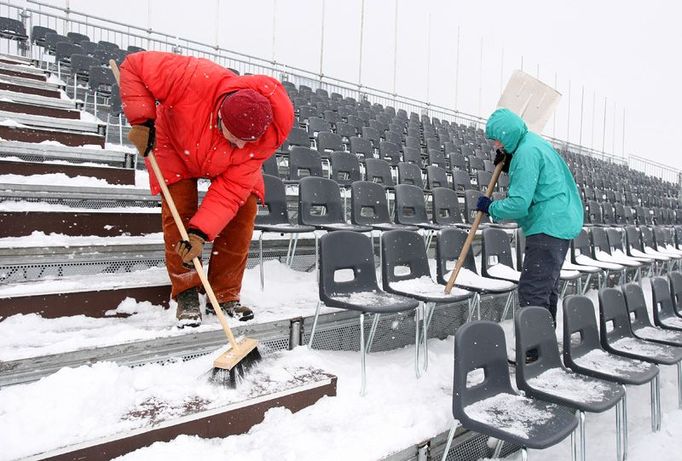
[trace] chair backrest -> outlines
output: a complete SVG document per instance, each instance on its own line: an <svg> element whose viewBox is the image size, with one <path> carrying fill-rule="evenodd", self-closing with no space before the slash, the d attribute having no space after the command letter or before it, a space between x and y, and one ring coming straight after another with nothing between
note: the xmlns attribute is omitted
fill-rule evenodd
<svg viewBox="0 0 682 461"><path fill-rule="evenodd" d="M380 137L379 131L377 129L370 127L363 127L361 131L362 133L362 138L369 140L372 144L373 147L377 148L379 147Z"/></svg>
<svg viewBox="0 0 682 461"><path fill-rule="evenodd" d="M672 291L667 279L664 277L657 276L651 278L652 295L653 303L653 312L656 323L664 323L665 319L677 318L674 300ZM678 272L670 272L669 276L675 274L674 277L678 279L681 274ZM641 296L643 301L644 297L642 292ZM669 280L673 280L672 276ZM629 298L628 300L628 307L629 305Z"/></svg>
<svg viewBox="0 0 682 461"><path fill-rule="evenodd" d="M442 187L449 187L447 179L447 175L446 170L436 165L432 165L427 167L427 188L432 189Z"/></svg>
<svg viewBox="0 0 682 461"><path fill-rule="evenodd" d="M632 225L627 225L629 226L625 226L626 240L628 248L643 251L643 247L641 239L641 232L636 226Z"/></svg>
<svg viewBox="0 0 682 461"><path fill-rule="evenodd" d="M71 56L71 72L73 76L75 74L87 76L89 75L90 67L95 67L99 66L99 61L96 59L86 54L82 54L76 53Z"/></svg>
<svg viewBox="0 0 682 461"><path fill-rule="evenodd" d="M432 209L433 223L446 226L451 226L463 223L462 218L462 214L459 205L457 194L454 190L446 187L437 187L432 189Z"/></svg>
<svg viewBox="0 0 682 461"><path fill-rule="evenodd" d="M425 244L423 237L416 232L407 230L394 230L382 233L382 280L384 289L387 289L389 283L431 276Z"/></svg>
<svg viewBox="0 0 682 461"><path fill-rule="evenodd" d="M623 241L624 239L624 234L621 230L613 228L606 229L608 241L609 246L611 250L611 254L615 250L619 250L624 251Z"/></svg>
<svg viewBox="0 0 682 461"><path fill-rule="evenodd" d="M602 345L610 344L622 338L629 338L633 337L631 326L624 294L619 288L604 288L598 291L600 310L600 338Z"/></svg>
<svg viewBox="0 0 682 461"><path fill-rule="evenodd" d="M262 165L263 174L271 175L272 176L279 177L279 170L277 160L275 155L271 155ZM115 87L118 88L118 86Z"/></svg>
<svg viewBox="0 0 682 461"><path fill-rule="evenodd" d="M320 238L319 269L319 297L324 302L335 296L342 295L348 295L358 292L378 291L372 244L369 237L360 233L341 230L325 234ZM343 273L336 277L338 271L343 271Z"/></svg>
<svg viewBox="0 0 682 461"><path fill-rule="evenodd" d="M91 66L89 70L89 80L88 84L92 92L111 92L110 88L116 84L115 78L109 68L107 68L96 66Z"/></svg>
<svg viewBox="0 0 682 461"><path fill-rule="evenodd" d="M488 276L488 269L495 264L502 264L511 268L514 268L510 242L510 238L504 230L493 228L485 228L482 232L482 248L481 253L482 257L481 264L481 272L483 276Z"/></svg>
<svg viewBox="0 0 682 461"><path fill-rule="evenodd" d="M489 321L473 321L465 324L458 328L455 334L454 348L453 415L458 419L465 416L465 408L470 405L501 393L515 394L511 384L506 354L506 343L503 329L499 324ZM468 384L468 377L477 370L482 370L484 379L474 384Z"/></svg>
<svg viewBox="0 0 682 461"><path fill-rule="evenodd" d="M490 172L486 171L478 171L477 174L478 189L483 193L485 193L490 182L492 178L492 174Z"/></svg>
<svg viewBox="0 0 682 461"><path fill-rule="evenodd" d="M604 224L609 225L614 225L616 221L614 210L612 204L605 201L602 205L602 215Z"/></svg>
<svg viewBox="0 0 682 461"><path fill-rule="evenodd" d="M427 214L423 190L416 186L404 184L400 184L395 187L395 222L400 224L413 225L425 223L429 222Z"/></svg>
<svg viewBox="0 0 682 461"><path fill-rule="evenodd" d="M422 189L424 186L421 168L417 164L404 162L401 162L397 164L398 170L398 180L399 184L407 184L416 186Z"/></svg>
<svg viewBox="0 0 682 461"><path fill-rule="evenodd" d="M307 133L304 129L295 127L296 128L292 128L287 137L287 143L291 146L310 147L310 141L308 137Z"/></svg>
<svg viewBox="0 0 682 461"><path fill-rule="evenodd" d="M471 170L484 171L485 169L485 165L482 159L475 156L475 155L471 155L468 157L469 163L469 169Z"/></svg>
<svg viewBox="0 0 682 461"><path fill-rule="evenodd" d="M610 248L608 239L606 231L604 228L596 227L592 227L590 233L591 239L595 254L596 255L598 251L601 251L610 254Z"/></svg>
<svg viewBox="0 0 682 461"><path fill-rule="evenodd" d="M398 165L401 160L401 156L400 149L398 145L392 142L384 141L379 142L379 150L380 158L388 162L392 166Z"/></svg>
<svg viewBox="0 0 682 461"><path fill-rule="evenodd" d="M123 113L122 106L122 101L120 95L120 89L118 85L113 85L111 94L110 99L110 115L114 116L118 116Z"/></svg>
<svg viewBox="0 0 682 461"><path fill-rule="evenodd" d="M146 51L145 48L140 47L132 45L129 45L126 49L132 53L144 51ZM295 87L294 88L295 90Z"/></svg>
<svg viewBox="0 0 682 461"><path fill-rule="evenodd" d="M82 53L82 49L79 45L69 42L58 42L55 47L55 57L57 61L62 62L70 62L72 54Z"/></svg>
<svg viewBox="0 0 682 461"><path fill-rule="evenodd" d="M289 219L285 186L282 180L278 177L267 174L263 175L265 189L265 193L263 205L260 212L256 217L256 223L272 225L277 224L289 224Z"/></svg>
<svg viewBox="0 0 682 461"><path fill-rule="evenodd" d="M390 166L385 160L372 158L368 158L365 160L366 180L372 182L378 183L386 187L393 187L394 183Z"/></svg>
<svg viewBox="0 0 682 461"><path fill-rule="evenodd" d="M331 178L341 185L347 186L352 184L353 182L362 180L358 157L351 153L342 151L332 152L330 157L331 173Z"/></svg>
<svg viewBox="0 0 682 461"><path fill-rule="evenodd" d="M32 27L31 32L31 40L32 42L41 46L45 45L46 41L46 36L48 33L57 34L56 30L48 27L38 26L37 25Z"/></svg>
<svg viewBox="0 0 682 461"><path fill-rule="evenodd" d="M477 205L478 199L481 195L480 191L474 190L466 190L464 194L465 198L465 221L469 224L473 224L476 218L477 212ZM484 213L480 223L490 223L490 216Z"/></svg>
<svg viewBox="0 0 682 461"><path fill-rule="evenodd" d="M517 310L514 318L516 350L516 379L519 389L526 389L528 381L536 377L551 368L563 368L560 356L552 316L547 308L535 306L528 306ZM537 360L527 363L526 358L530 351L537 351Z"/></svg>
<svg viewBox="0 0 682 461"><path fill-rule="evenodd" d="M447 167L444 153L439 150L429 149L428 152L428 165L435 166L445 169Z"/></svg>
<svg viewBox="0 0 682 461"><path fill-rule="evenodd" d="M589 222L592 224L603 224L604 222L601 208L600 204L596 201L592 200L588 200L587 205Z"/></svg>
<svg viewBox="0 0 682 461"><path fill-rule="evenodd" d="M299 185L299 199L298 216L299 224L316 226L320 225L338 223L344 223L343 205L338 184L334 181L330 179L319 177L309 176L301 179Z"/></svg>
<svg viewBox="0 0 682 461"><path fill-rule="evenodd" d="M79 43L86 41L90 41L90 38L86 35L75 32L68 32L66 35L75 43L81 44Z"/></svg>
<svg viewBox="0 0 682 461"><path fill-rule="evenodd" d="M448 154L450 164L450 168L465 171L466 169L466 161L464 157L461 153L453 152Z"/></svg>
<svg viewBox="0 0 682 461"><path fill-rule="evenodd" d="M112 51L117 50L120 48L119 47L116 43L105 41L100 40L98 43L99 47L103 49L111 50Z"/></svg>
<svg viewBox="0 0 682 461"><path fill-rule="evenodd" d="M631 326L632 330L637 330L641 328L652 327L652 326L648 313L645 298L641 286L637 283L628 283L621 287L624 294ZM666 290L669 298L669 290L667 286L667 282L664 278L663 280L666 286ZM672 304L670 300L669 306L672 310Z"/></svg>
<svg viewBox="0 0 682 461"><path fill-rule="evenodd" d="M677 271L673 271L668 273L668 277L670 282L670 289L672 301L675 309L678 313L682 313L682 272Z"/></svg>
<svg viewBox="0 0 682 461"><path fill-rule="evenodd" d="M475 188L471 183L471 179L468 172L464 170L452 170L453 189L457 191L463 192L467 190L471 190Z"/></svg>
<svg viewBox="0 0 682 461"><path fill-rule="evenodd" d="M341 136L335 133L327 132L319 132L317 139L317 149L319 153L330 151L343 151L343 145L342 141Z"/></svg>
<svg viewBox="0 0 682 461"><path fill-rule="evenodd" d="M592 248L590 242L589 237L585 229L582 229L578 235L571 242L571 252L572 262L576 264L575 257L579 255L585 255L592 258Z"/></svg>
<svg viewBox="0 0 682 461"><path fill-rule="evenodd" d="M655 243L653 231L649 227L645 226L640 226L641 238L643 247L648 248L656 249L656 245Z"/></svg>
<svg viewBox="0 0 682 461"><path fill-rule="evenodd" d="M436 247L436 279L439 284L447 284L445 277L454 267L468 235L465 230L456 228L447 228L440 231L438 235ZM472 248L470 247L465 257L463 268L467 269L478 274L476 267Z"/></svg>
<svg viewBox="0 0 682 461"><path fill-rule="evenodd" d="M667 229L656 225L653 229L653 233L655 246L654 248L657 249L660 247L665 247L668 242L668 238Z"/></svg>
<svg viewBox="0 0 682 461"><path fill-rule="evenodd" d="M57 43L62 42L71 42L71 40L66 36L56 33L51 32L47 32L45 35L44 42L46 46L50 51L55 52Z"/></svg>
<svg viewBox="0 0 682 461"><path fill-rule="evenodd" d="M373 147L371 146L371 142L367 139L362 138L354 136L350 138L350 151L355 155L367 158L372 158L374 151Z"/></svg>
<svg viewBox="0 0 682 461"><path fill-rule="evenodd" d="M348 139L353 136L357 136L357 132L356 128L352 125L344 122L338 122L336 125L336 133L342 137Z"/></svg>
<svg viewBox="0 0 682 461"><path fill-rule="evenodd" d="M0 20L0 35L4 38L8 38L14 40L25 42L28 37L26 33L25 27L23 23L16 19L6 17L2 17Z"/></svg>
<svg viewBox="0 0 682 461"><path fill-rule="evenodd" d="M288 179L294 181L300 180L305 177L310 176L314 176L321 177L323 174L321 157L319 153L309 148L305 147L296 146L291 149L289 156L289 168Z"/></svg>
<svg viewBox="0 0 682 461"><path fill-rule="evenodd" d="M563 356L564 362L570 369L576 359L583 356L593 350L602 349L600 344L599 333L593 303L588 297L581 295L568 295L563 302Z"/></svg>
<svg viewBox="0 0 682 461"><path fill-rule="evenodd" d="M369 225L383 223L391 223L386 195L384 188L379 184L367 181L357 181L351 184L351 223L358 225Z"/></svg>
<svg viewBox="0 0 682 461"><path fill-rule="evenodd" d="M98 44L93 42L87 41L79 42L82 49L82 53L91 56L93 56L95 52L98 48ZM98 58L97 63L98 65L101 64L99 59Z"/></svg>

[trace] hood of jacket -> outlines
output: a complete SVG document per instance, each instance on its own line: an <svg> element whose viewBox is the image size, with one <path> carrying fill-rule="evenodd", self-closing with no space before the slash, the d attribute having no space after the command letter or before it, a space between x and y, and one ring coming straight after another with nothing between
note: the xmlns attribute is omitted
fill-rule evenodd
<svg viewBox="0 0 682 461"><path fill-rule="evenodd" d="M508 109L504 108L499 108L489 118L486 125L486 138L500 141L504 147L507 153L512 154L515 152L520 142L528 131L527 125L520 117Z"/></svg>

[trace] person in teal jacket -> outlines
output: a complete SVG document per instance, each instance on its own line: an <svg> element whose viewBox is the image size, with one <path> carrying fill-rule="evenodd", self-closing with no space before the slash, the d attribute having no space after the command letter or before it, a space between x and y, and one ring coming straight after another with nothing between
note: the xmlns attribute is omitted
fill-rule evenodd
<svg viewBox="0 0 682 461"><path fill-rule="evenodd" d="M528 130L524 121L510 110L502 108L495 111L488 120L486 127L486 138L493 140L497 153L495 164L504 163L503 171L509 172L509 187L506 199L493 201L485 196L479 197L477 209L490 215L494 221L509 220L516 221L527 238L522 272L518 288L520 306L545 306L556 320L560 272L571 240L579 234L583 226L584 208L574 179L566 163L550 144L539 135Z"/></svg>

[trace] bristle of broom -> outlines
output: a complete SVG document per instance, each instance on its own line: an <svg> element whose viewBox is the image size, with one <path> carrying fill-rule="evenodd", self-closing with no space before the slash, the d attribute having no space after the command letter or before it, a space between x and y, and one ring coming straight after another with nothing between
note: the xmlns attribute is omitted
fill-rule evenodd
<svg viewBox="0 0 682 461"><path fill-rule="evenodd" d="M257 348L253 348L240 362L230 369L217 368L213 368L210 373L209 381L213 384L230 388L236 388L247 372L263 358Z"/></svg>

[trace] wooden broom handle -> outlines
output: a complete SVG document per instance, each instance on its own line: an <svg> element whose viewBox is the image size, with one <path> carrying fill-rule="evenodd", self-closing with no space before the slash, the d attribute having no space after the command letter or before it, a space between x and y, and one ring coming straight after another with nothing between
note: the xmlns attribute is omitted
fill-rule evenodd
<svg viewBox="0 0 682 461"><path fill-rule="evenodd" d="M456 265L450 276L445 288L445 293L450 294L459 273L464 264L466 257L475 237L476 232L479 226L484 214L482 211L478 211L465 242L457 259ZM489 198L492 196L493 190L502 171L504 164L504 160L496 166L486 192L485 196Z"/></svg>
<svg viewBox="0 0 682 461"><path fill-rule="evenodd" d="M214 293L199 259L199 257L195 257L193 261L195 269L201 281L205 291L228 339L233 349L237 349L237 343L218 301ZM151 150L146 158L148 159L161 190L164 198L172 214L173 218L183 240L189 241L189 236L175 205L154 155ZM110 60L109 64L118 84L120 81L120 73L117 65L114 60Z"/></svg>

